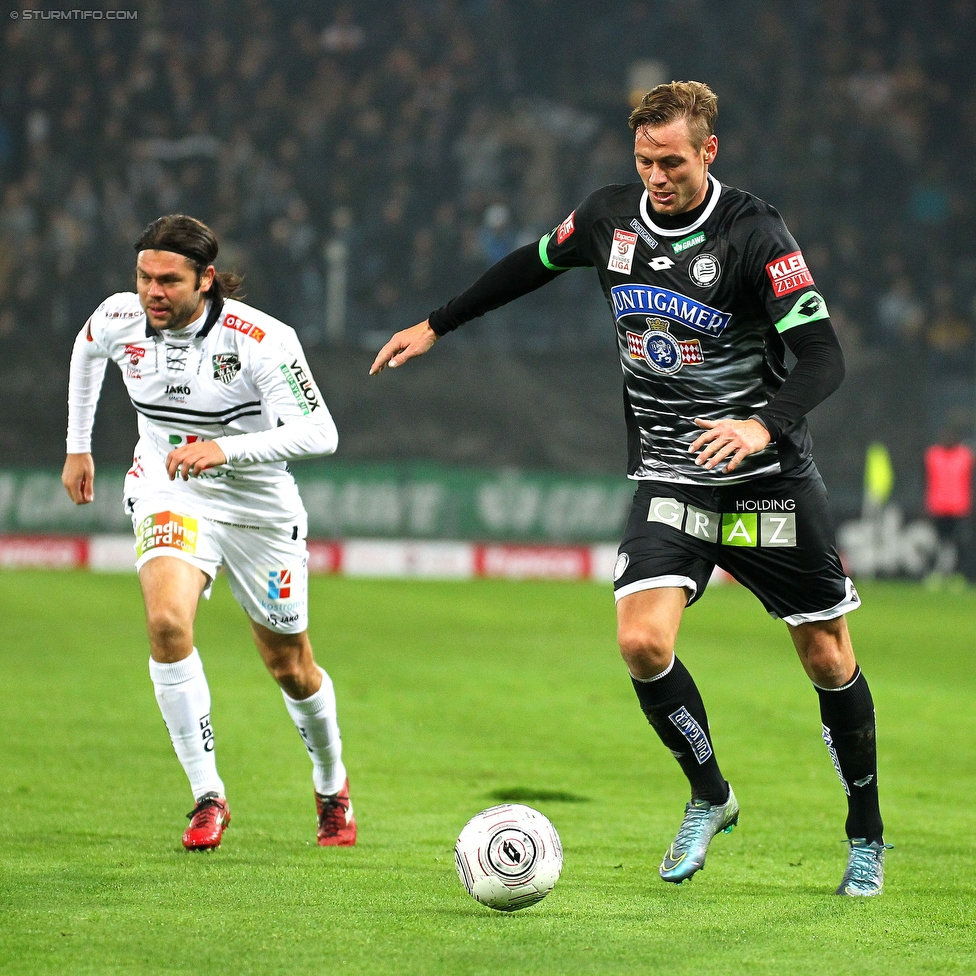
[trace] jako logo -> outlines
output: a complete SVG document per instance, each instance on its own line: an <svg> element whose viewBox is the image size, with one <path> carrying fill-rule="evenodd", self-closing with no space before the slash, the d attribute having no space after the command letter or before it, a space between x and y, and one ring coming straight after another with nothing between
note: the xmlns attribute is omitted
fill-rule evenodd
<svg viewBox="0 0 976 976"><path fill-rule="evenodd" d="M281 570L270 570L268 576L268 598L276 600L290 599L291 570L285 569Z"/></svg>

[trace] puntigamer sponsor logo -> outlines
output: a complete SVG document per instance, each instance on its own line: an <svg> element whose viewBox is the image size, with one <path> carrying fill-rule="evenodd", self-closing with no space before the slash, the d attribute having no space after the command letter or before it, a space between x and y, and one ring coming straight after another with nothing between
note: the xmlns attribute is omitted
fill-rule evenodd
<svg viewBox="0 0 976 976"><path fill-rule="evenodd" d="M304 415L307 415L321 406L314 384L302 363L296 359L291 365L281 364L280 368Z"/></svg>
<svg viewBox="0 0 976 976"><path fill-rule="evenodd" d="M730 322L731 314L711 307L703 303L664 288L635 284L613 286L611 292L615 316L618 321L626 316L636 314L657 313L666 317L673 322L709 335L720 335Z"/></svg>
<svg viewBox="0 0 976 976"><path fill-rule="evenodd" d="M679 254L691 248L699 245L705 242L706 238L706 234L702 231L685 237L677 241L672 242L671 246L674 253Z"/></svg>

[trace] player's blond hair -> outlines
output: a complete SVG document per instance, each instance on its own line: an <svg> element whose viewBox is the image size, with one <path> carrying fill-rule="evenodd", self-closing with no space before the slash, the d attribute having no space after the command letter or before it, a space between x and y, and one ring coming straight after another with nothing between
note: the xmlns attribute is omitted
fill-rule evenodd
<svg viewBox="0 0 976 976"><path fill-rule="evenodd" d="M708 137L713 134L715 121L718 113L717 96L706 84L695 81L673 81L657 86L645 94L629 117L629 125L636 134L641 128L657 128L683 118L687 119L690 138L694 149L700 150Z"/></svg>

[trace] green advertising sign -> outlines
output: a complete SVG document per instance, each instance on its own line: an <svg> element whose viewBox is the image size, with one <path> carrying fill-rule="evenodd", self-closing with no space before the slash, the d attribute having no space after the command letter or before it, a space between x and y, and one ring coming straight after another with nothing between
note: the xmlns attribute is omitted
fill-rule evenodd
<svg viewBox="0 0 976 976"><path fill-rule="evenodd" d="M309 517L309 536L321 538L412 538L558 542L593 542L616 541L624 524L635 485L623 477L574 476L510 471L477 471L436 466L357 465L311 461L293 466ZM130 519L122 512L123 469L98 468L94 503L75 507L61 485L59 472L47 471L0 470L0 533L98 533L131 532Z"/></svg>

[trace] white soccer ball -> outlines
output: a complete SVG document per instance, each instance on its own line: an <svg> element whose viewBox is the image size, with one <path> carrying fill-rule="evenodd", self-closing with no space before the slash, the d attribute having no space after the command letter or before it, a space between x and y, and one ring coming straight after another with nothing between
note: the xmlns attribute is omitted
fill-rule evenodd
<svg viewBox="0 0 976 976"><path fill-rule="evenodd" d="M462 829L455 846L455 857L458 874L468 893L480 903L500 911L510 912L535 904L552 890L561 873L563 857L560 839L551 822L541 813L525 805L510 803L491 807L474 816Z"/></svg>

